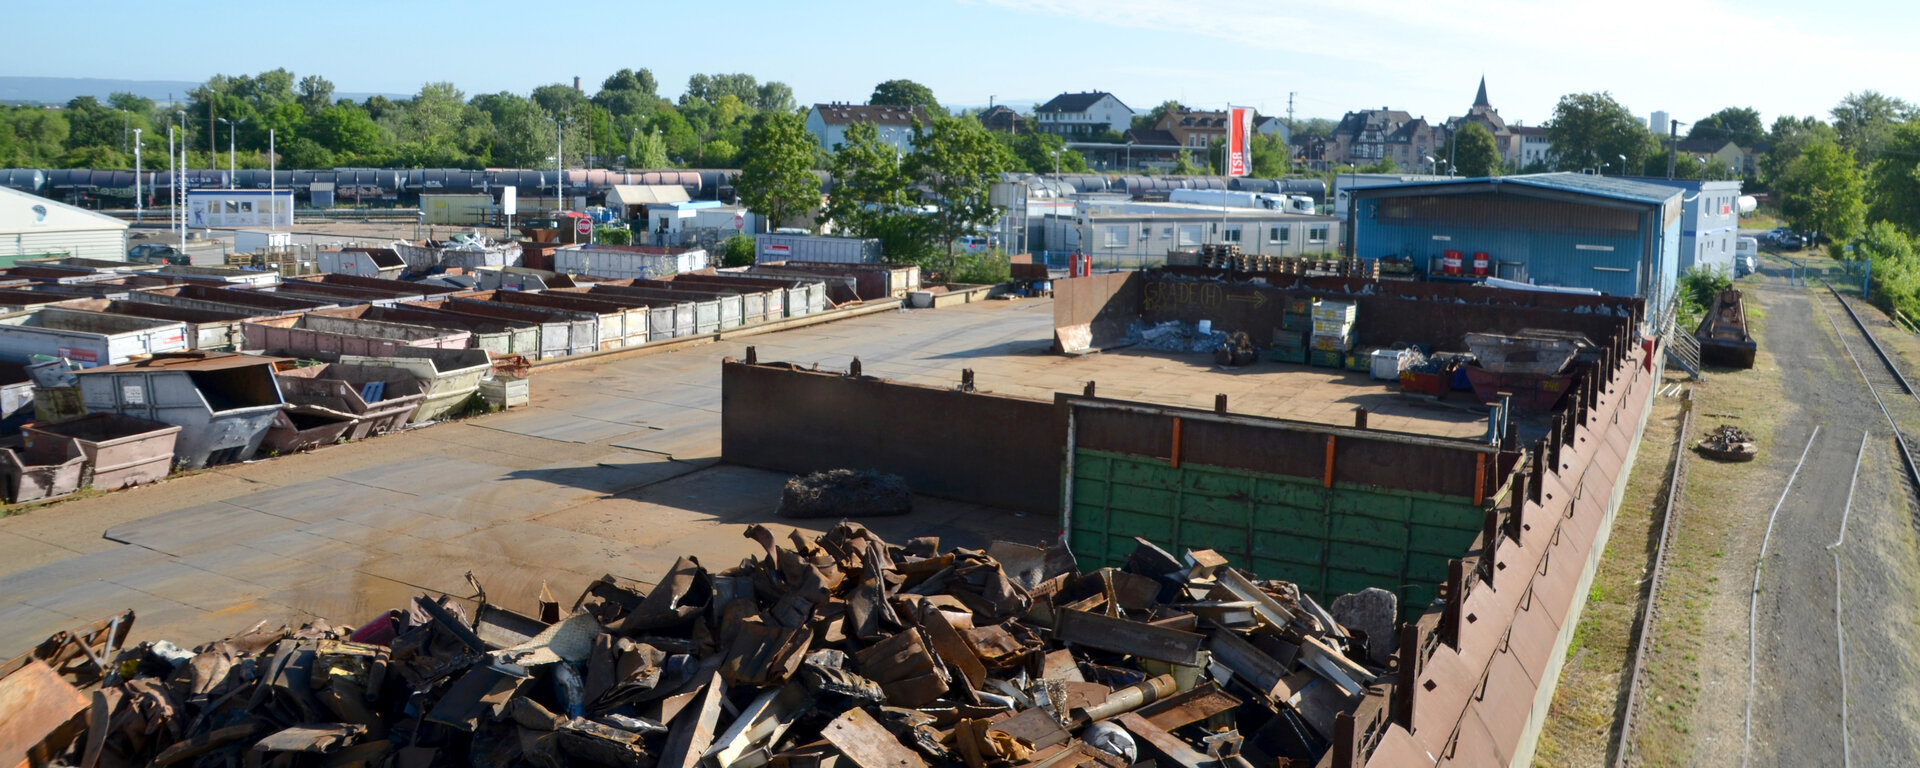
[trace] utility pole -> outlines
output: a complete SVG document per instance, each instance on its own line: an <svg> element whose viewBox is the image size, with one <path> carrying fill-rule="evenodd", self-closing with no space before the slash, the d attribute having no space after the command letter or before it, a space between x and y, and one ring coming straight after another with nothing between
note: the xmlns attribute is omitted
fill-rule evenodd
<svg viewBox="0 0 1920 768"><path fill-rule="evenodd" d="M1293 172L1291 140L1296 130L1294 122L1294 99L1298 92L1289 92L1289 96L1287 108L1287 135L1284 148L1287 158L1287 173L1290 177Z"/></svg>
<svg viewBox="0 0 1920 768"><path fill-rule="evenodd" d="M1677 128L1681 121L1673 120L1669 120L1669 162L1667 168L1667 179L1670 180L1674 179L1675 173L1675 165L1677 146Z"/></svg>
<svg viewBox="0 0 1920 768"><path fill-rule="evenodd" d="M215 120L213 103L210 98L208 105L209 143L209 170L217 171L217 140L214 126Z"/></svg>

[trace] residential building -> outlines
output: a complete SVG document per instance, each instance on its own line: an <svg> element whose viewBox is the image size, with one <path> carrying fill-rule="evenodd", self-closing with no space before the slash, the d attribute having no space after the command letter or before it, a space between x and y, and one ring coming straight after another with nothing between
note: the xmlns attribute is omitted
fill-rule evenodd
<svg viewBox="0 0 1920 768"><path fill-rule="evenodd" d="M1255 133L1259 135L1279 135L1283 144L1291 144L1291 131L1286 121L1282 118L1270 116L1261 116L1256 119L1254 126Z"/></svg>
<svg viewBox="0 0 1920 768"><path fill-rule="evenodd" d="M1525 170L1539 164L1537 167L1551 168L1555 162L1550 139L1545 128L1536 126L1515 126L1513 131L1517 138L1518 154L1510 164L1518 170Z"/></svg>
<svg viewBox="0 0 1920 768"><path fill-rule="evenodd" d="M1198 111L1182 107L1164 113L1154 126L1154 130L1163 131L1170 135L1178 145L1189 148L1205 148L1216 139L1224 141L1228 131L1228 116L1226 111Z"/></svg>
<svg viewBox="0 0 1920 768"><path fill-rule="evenodd" d="M1355 189L1354 252L1365 258L1409 258L1431 277L1444 277L1443 260L1446 251L1458 251L1466 265L1462 278L1470 279L1473 254L1488 253L1489 276L1532 285L1586 289L1609 295L1647 298L1649 317L1661 321L1671 312L1681 264L1683 189L1624 178L1571 173L1548 173L1486 178L1448 179Z"/></svg>
<svg viewBox="0 0 1920 768"><path fill-rule="evenodd" d="M1431 170L1433 165L1427 161L1444 130L1438 131L1422 117L1417 118L1404 111L1385 108L1346 113L1334 130L1331 141L1333 145L1326 159L1332 163L1367 165L1388 159L1400 168Z"/></svg>
<svg viewBox="0 0 1920 768"><path fill-rule="evenodd" d="M1664 111L1653 111L1648 120L1648 128L1651 134L1665 135L1669 133L1671 125L1669 112Z"/></svg>
<svg viewBox="0 0 1920 768"><path fill-rule="evenodd" d="M1109 131L1119 133L1127 131L1135 112L1110 93L1092 91L1088 92L1060 94L1034 110L1035 130L1070 137L1089 137Z"/></svg>
<svg viewBox="0 0 1920 768"><path fill-rule="evenodd" d="M888 105L856 105L836 102L814 105L806 119L806 128L826 150L834 151L845 142L845 132L848 125L858 122L873 123L881 141L903 152L912 150L913 125L917 121L924 126L932 121L923 107L904 107Z"/></svg>
<svg viewBox="0 0 1920 768"><path fill-rule="evenodd" d="M1487 92L1486 82L1484 76L1480 80L1475 100L1465 115L1448 119L1442 134L1447 143L1448 156L1435 156L1450 163L1455 161L1453 147L1458 133L1466 123L1472 122L1481 124L1493 137L1502 162L1513 165L1519 156L1520 145L1513 130L1490 103Z"/></svg>
<svg viewBox="0 0 1920 768"><path fill-rule="evenodd" d="M0 262L8 263L22 256L66 256L115 261L126 261L128 222L109 216L28 193L0 186Z"/></svg>
<svg viewBox="0 0 1920 768"><path fill-rule="evenodd" d="M1144 169L1166 172L1174 167L1180 154L1185 153L1194 165L1204 165L1206 161L1203 153L1181 146L1171 132L1151 129L1129 129L1123 135L1123 143L1068 142L1067 147L1079 152L1087 159L1091 167L1097 170L1118 169L1129 171Z"/></svg>
<svg viewBox="0 0 1920 768"><path fill-rule="evenodd" d="M1734 173L1743 176L1753 176L1756 170L1754 166L1755 155L1727 139L1684 139L1675 143L1676 152L1693 156L1702 163L1709 163L1718 160Z"/></svg>
<svg viewBox="0 0 1920 768"><path fill-rule="evenodd" d="M1677 188L1683 191L1679 271L1683 273L1696 267L1721 271L1730 276L1734 274L1733 263L1738 237L1739 217L1738 208L1743 182L1723 180L1709 181L1640 178L1635 180Z"/></svg>
<svg viewBox="0 0 1920 768"><path fill-rule="evenodd" d="M1223 208L1213 205L1134 201L1129 199L1082 195L1070 213L1044 215L1042 245L1048 251L1079 251L1094 255L1096 261L1127 266L1163 263L1168 251L1192 249L1207 243L1227 242L1239 245L1243 253L1273 256L1296 256L1336 252L1341 239L1340 221L1334 217L1296 214L1261 208Z"/></svg>
<svg viewBox="0 0 1920 768"><path fill-rule="evenodd" d="M987 130L997 132L1017 134L1026 132L1028 128L1028 118L1015 110L1003 105L998 105L978 114L978 119Z"/></svg>

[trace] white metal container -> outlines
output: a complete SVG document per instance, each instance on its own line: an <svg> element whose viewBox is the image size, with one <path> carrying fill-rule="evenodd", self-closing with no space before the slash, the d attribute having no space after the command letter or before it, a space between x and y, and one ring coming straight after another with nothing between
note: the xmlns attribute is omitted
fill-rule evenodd
<svg viewBox="0 0 1920 768"><path fill-rule="evenodd" d="M245 230L235 230L234 249L236 253L254 253L267 249L291 247L291 231Z"/></svg>
<svg viewBox="0 0 1920 768"><path fill-rule="evenodd" d="M1408 359L1408 351L1404 349L1378 349L1373 352L1370 363L1370 374L1373 379L1392 381L1398 381Z"/></svg>
<svg viewBox="0 0 1920 768"><path fill-rule="evenodd" d="M124 362L137 355L188 349L189 344L186 323L51 307L0 317L0 358L23 362L35 354L66 358L84 367L90 367Z"/></svg>
<svg viewBox="0 0 1920 768"><path fill-rule="evenodd" d="M879 263L883 260L879 239L846 238L805 235L763 234L755 237L757 263L800 261L849 263Z"/></svg>

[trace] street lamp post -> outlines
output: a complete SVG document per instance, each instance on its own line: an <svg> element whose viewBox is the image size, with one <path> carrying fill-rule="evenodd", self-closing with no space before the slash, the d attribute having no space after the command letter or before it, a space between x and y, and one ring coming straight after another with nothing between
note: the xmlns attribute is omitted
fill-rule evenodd
<svg viewBox="0 0 1920 768"><path fill-rule="evenodd" d="M1628 175L1628 159L1626 154L1619 154L1618 157L1621 161L1619 168L1621 177Z"/></svg>
<svg viewBox="0 0 1920 768"><path fill-rule="evenodd" d="M143 223L143 206L141 186L141 164L140 135L143 129L133 129L133 152L135 156L135 171L134 182L136 213L136 223Z"/></svg>
<svg viewBox="0 0 1920 768"><path fill-rule="evenodd" d="M218 122L229 125L230 131L229 156L230 163L229 172L229 189L236 189L235 136L239 125L247 121L247 118L240 118L234 121L230 121L226 118L217 118Z"/></svg>
<svg viewBox="0 0 1920 768"><path fill-rule="evenodd" d="M188 172L188 153L189 135L185 110L175 110L180 122L181 129L180 133L179 160L175 167L178 173L171 191L174 198L174 206L179 212L179 234L180 252L184 254L186 250L187 229L189 224L187 207L186 180Z"/></svg>
<svg viewBox="0 0 1920 768"><path fill-rule="evenodd" d="M564 210L563 194L564 160L563 125L572 122L572 117L563 118L549 117L542 117L555 125L556 135L556 176L555 189L556 193L555 208L556 212Z"/></svg>

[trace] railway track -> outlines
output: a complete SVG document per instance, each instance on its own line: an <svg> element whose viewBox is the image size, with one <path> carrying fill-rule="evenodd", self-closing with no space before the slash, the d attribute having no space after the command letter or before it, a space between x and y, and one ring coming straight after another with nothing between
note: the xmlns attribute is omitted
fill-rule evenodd
<svg viewBox="0 0 1920 768"><path fill-rule="evenodd" d="M1910 379L1902 373L1896 360L1879 342L1848 299L1823 280L1827 295L1820 302L1827 307L1837 304L1850 323L1841 325L1829 310L1828 318L1842 344L1879 405L1896 440L1902 463L1906 470L1905 485L1910 498L1920 493L1920 467L1916 467L1915 452L1920 445L1915 442L1920 436L1920 393ZM1916 508L1914 527L1920 531L1920 508Z"/></svg>

